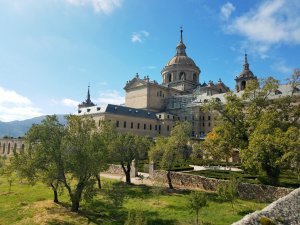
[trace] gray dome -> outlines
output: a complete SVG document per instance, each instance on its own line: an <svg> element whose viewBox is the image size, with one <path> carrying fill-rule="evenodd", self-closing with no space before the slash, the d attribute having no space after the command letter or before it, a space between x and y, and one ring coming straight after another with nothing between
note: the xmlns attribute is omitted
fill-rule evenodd
<svg viewBox="0 0 300 225"><path fill-rule="evenodd" d="M197 67L194 61L189 57L185 55L175 55L165 66L165 67L175 65L186 65L190 66Z"/></svg>

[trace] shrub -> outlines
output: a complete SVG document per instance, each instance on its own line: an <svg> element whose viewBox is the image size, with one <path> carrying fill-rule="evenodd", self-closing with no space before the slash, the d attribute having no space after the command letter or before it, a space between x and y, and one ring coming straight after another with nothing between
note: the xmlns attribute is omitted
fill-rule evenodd
<svg viewBox="0 0 300 225"><path fill-rule="evenodd" d="M276 225L272 220L268 218L263 216L263 217L260 218L259 221L261 225Z"/></svg>

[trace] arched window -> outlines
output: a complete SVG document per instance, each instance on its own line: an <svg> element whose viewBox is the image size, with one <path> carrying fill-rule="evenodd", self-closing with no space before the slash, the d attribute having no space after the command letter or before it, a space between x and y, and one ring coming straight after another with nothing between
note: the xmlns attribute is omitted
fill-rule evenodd
<svg viewBox="0 0 300 225"><path fill-rule="evenodd" d="M194 72L193 77L193 81L196 82L197 82L197 76Z"/></svg>
<svg viewBox="0 0 300 225"><path fill-rule="evenodd" d="M3 154L5 154L5 143L3 143Z"/></svg>
<svg viewBox="0 0 300 225"><path fill-rule="evenodd" d="M244 90L246 87L246 81L242 81L241 84L241 90Z"/></svg>
<svg viewBox="0 0 300 225"><path fill-rule="evenodd" d="M168 82L172 82L172 76L169 72L167 75L167 80Z"/></svg>
<svg viewBox="0 0 300 225"><path fill-rule="evenodd" d="M180 72L179 79L181 80L185 80L186 78L185 72Z"/></svg>
<svg viewBox="0 0 300 225"><path fill-rule="evenodd" d="M25 146L23 143L21 146L21 152L24 152Z"/></svg>
<svg viewBox="0 0 300 225"><path fill-rule="evenodd" d="M8 156L10 153L10 146L11 146L9 142L8 144L8 148L7 152Z"/></svg>

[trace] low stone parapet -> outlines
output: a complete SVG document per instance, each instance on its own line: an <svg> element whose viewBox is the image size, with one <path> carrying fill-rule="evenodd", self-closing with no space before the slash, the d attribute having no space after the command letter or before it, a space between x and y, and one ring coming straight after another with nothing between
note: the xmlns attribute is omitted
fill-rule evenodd
<svg viewBox="0 0 300 225"><path fill-rule="evenodd" d="M282 225L300 225L300 187L287 195L283 197L272 203L261 211L255 212L247 215L241 220L232 224L233 225L259 225L263 224L263 219L265 222L265 224L271 224Z"/></svg>
<svg viewBox="0 0 300 225"><path fill-rule="evenodd" d="M290 193L294 189L264 185L244 183L239 183L238 189L239 197L243 199L255 199L255 200L271 202ZM228 182L229 181L224 180L205 177L197 175L183 173L177 172L171 172L172 184L176 187L184 188L189 189L201 189L209 191L216 191L218 187L221 183ZM158 182L167 183L167 172L165 171L156 170L151 173L151 177L150 177L153 181Z"/></svg>

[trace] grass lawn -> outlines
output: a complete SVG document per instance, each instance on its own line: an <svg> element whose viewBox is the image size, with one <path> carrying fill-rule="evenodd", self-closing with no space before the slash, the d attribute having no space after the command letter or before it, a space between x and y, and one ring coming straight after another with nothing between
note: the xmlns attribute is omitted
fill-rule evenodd
<svg viewBox="0 0 300 225"><path fill-rule="evenodd" d="M139 210L147 219L147 224L159 225L162 224L175 225L195 224L195 216L186 208L189 191L179 190L170 192L166 189L164 193L157 195L153 195L153 187L131 185L129 186L110 180L104 180L103 184L104 190L99 191L94 199L90 202L82 202L79 214L68 211L69 203L66 191L60 197L61 204L54 204L52 201L52 193L51 189L40 183L34 186L19 183L19 181L15 181L12 186L11 192L8 192L9 187L6 178L0 176L0 225L23 224L51 224L49 225L62 224L66 225L75 224L124 224L129 210ZM267 203L259 203L252 201L237 200L235 207L235 211L232 211L230 203L220 201L215 193L206 193L209 200L209 206L201 210L200 215L200 219L206 222L205 224L220 225L226 225L238 220L248 213L261 209L267 205ZM107 197L105 189L112 186L112 181L118 189L116 193L122 192L126 196L122 207L118 208L114 207L112 203Z"/></svg>

